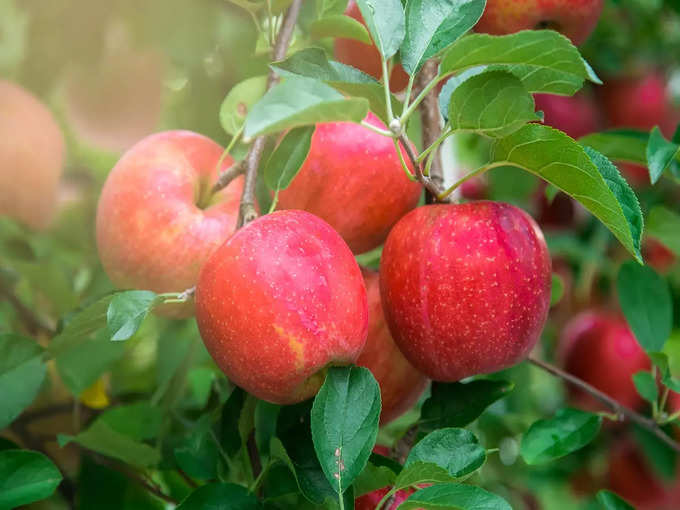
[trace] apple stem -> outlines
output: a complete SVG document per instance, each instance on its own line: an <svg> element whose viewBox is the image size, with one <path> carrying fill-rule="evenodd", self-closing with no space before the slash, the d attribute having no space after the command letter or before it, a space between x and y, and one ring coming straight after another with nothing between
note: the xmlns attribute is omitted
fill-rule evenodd
<svg viewBox="0 0 680 510"><path fill-rule="evenodd" d="M417 162L417 156L406 135L402 133L399 137L399 139L411 162L415 170L417 179L425 188L429 192L438 197L442 191L437 183L428 177L426 177L423 173L421 164Z"/></svg>
<svg viewBox="0 0 680 510"><path fill-rule="evenodd" d="M237 229L255 220L258 216L255 193L259 165L264 151L266 138L261 135L254 140L245 159L245 181L239 209L239 216L237 224ZM272 53L272 58L274 62L282 60L285 56L291 41L301 6L303 0L293 0L285 14ZM271 89L279 80L278 75L271 69L267 82L267 90Z"/></svg>
<svg viewBox="0 0 680 510"><path fill-rule="evenodd" d="M226 170L219 175L218 179L213 186L211 190L211 197L216 193L225 188L237 177L243 174L245 170L244 163L243 161L237 161Z"/></svg>
<svg viewBox="0 0 680 510"><path fill-rule="evenodd" d="M536 366L557 377L562 379L588 393L601 402L613 410L617 415L637 424L649 431L675 451L680 453L680 444L674 440L661 429L656 421L640 414L625 406L619 402L581 379L570 374L553 365L541 360L534 356L529 356L528 361Z"/></svg>

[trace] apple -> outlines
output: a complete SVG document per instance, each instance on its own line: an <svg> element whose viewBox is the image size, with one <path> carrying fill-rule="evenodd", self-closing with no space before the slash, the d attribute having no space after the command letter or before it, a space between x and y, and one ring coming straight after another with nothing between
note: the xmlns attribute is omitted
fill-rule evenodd
<svg viewBox="0 0 680 510"><path fill-rule="evenodd" d="M350 364L356 361L365 344L368 328L367 296L362 275L351 251L336 231L323 220L305 211L289 210L266 215L240 229L211 256L201 270L196 289L196 318L200 333L208 350L217 364L232 382L259 398L277 404L292 404L312 397L322 385L328 366Z"/></svg>
<svg viewBox="0 0 680 510"><path fill-rule="evenodd" d="M649 359L638 343L624 319L618 315L606 312L591 310L583 312L575 317L565 326L559 342L558 357L565 370L592 385L624 405L633 409L641 409L644 405L644 400L637 394L632 377L636 372L651 369ZM592 410L600 410L603 406L589 395L569 385L570 397L579 406Z"/></svg>
<svg viewBox="0 0 680 510"><path fill-rule="evenodd" d="M481 175L478 175L463 182L460 187L460 192L462 197L469 200L481 200L487 198L488 194L488 183L485 177Z"/></svg>
<svg viewBox="0 0 680 510"><path fill-rule="evenodd" d="M148 50L136 52L125 50L104 57L96 70L89 68L76 68L66 75L64 87L64 112L70 125L78 137L94 147L116 153L123 152L142 138L152 133L160 121L162 107L164 68L162 56L156 52Z"/></svg>
<svg viewBox="0 0 680 510"><path fill-rule="evenodd" d="M654 472L652 468L634 443L625 437L624 439L616 443L610 450L608 473L608 488L616 493L635 506L636 510L675 510L680 507L680 496L677 483L664 484Z"/></svg>
<svg viewBox="0 0 680 510"><path fill-rule="evenodd" d="M418 369L433 380L456 381L472 375L497 371L515 364L526 357L537 341L546 320L550 301L551 261L542 233L531 217L516 207L503 203L481 201L455 205L431 205L418 208L401 219L390 233L383 251L380 270L381 295L387 321L396 343L407 359Z"/></svg>
<svg viewBox="0 0 680 510"><path fill-rule="evenodd" d="M680 109L674 106L669 95L667 81L664 75L659 71L654 71L644 74L627 76L622 78L607 80L601 91L601 102L606 119L611 128L632 128L644 130L649 130L658 125L667 138L672 137L680 118Z"/></svg>
<svg viewBox="0 0 680 510"><path fill-rule="evenodd" d="M577 139L600 129L600 119L597 105L593 97L584 92L580 92L573 96L563 96L551 94L534 94L536 110L544 112L544 124L563 131L572 138Z"/></svg>
<svg viewBox="0 0 680 510"><path fill-rule="evenodd" d="M375 510L378 504L391 489L391 487L385 487L363 495L355 499L355 510ZM392 502L389 506L386 505L382 507L385 510L396 510L414 491L412 488L399 490L395 493Z"/></svg>
<svg viewBox="0 0 680 510"><path fill-rule="evenodd" d="M63 134L53 115L43 103L22 87L9 81L0 79L0 216L8 216L33 229L40 230L47 228L55 216L59 182L65 160L65 146Z"/></svg>
<svg viewBox="0 0 680 510"><path fill-rule="evenodd" d="M485 10L480 20L475 27L475 31L497 35L509 34L528 29L553 29L565 35L576 45L582 44L589 36L596 26L604 5L604 0L487 0Z"/></svg>
<svg viewBox="0 0 680 510"><path fill-rule="evenodd" d="M279 193L279 209L302 209L321 217L340 233L354 253L366 252L382 244L393 225L405 214L417 206L421 193L421 186L407 177L401 164L392 139L374 132L358 124L349 122L319 123L312 137L310 151L302 167L290 185ZM385 129L384 124L370 112L365 120L375 126ZM407 154L401 149L405 159Z"/></svg>
<svg viewBox="0 0 680 510"><path fill-rule="evenodd" d="M669 272L670 268L675 264L676 260L675 254L664 244L658 240L652 237L645 237L642 247L642 252L645 263L653 268L658 272L663 273Z"/></svg>
<svg viewBox="0 0 680 510"><path fill-rule="evenodd" d="M125 153L110 173L104 185L98 204L96 223L97 246L103 267L114 284L120 288L148 289L160 293L182 291L195 285L202 264L233 232L236 226L240 198L244 180L240 176L224 189L211 196L210 191L220 172L232 165L232 159L227 155L219 169L218 162L224 150L218 144L203 136L189 131L168 131L146 137ZM187 317L193 313L193 303L184 305L168 305L160 308L160 313L177 317Z"/></svg>
<svg viewBox="0 0 680 510"><path fill-rule="evenodd" d="M336 38L334 44L334 50L335 58L340 62L352 66L374 77L379 80L382 79L382 67L380 53L374 44L367 44L353 39L343 38ZM401 64L395 64L390 75L390 89L394 92L398 92L406 88L409 80L409 76L405 71ZM354 0L350 0L344 14L360 22L365 26L365 22L358 6Z"/></svg>
<svg viewBox="0 0 680 510"><path fill-rule="evenodd" d="M394 342L386 323L381 302L378 272L366 269L362 270L367 293L369 321L368 334L365 346L356 364L370 369L380 386L382 402L382 407L380 421L384 424L400 416L414 405L425 389L429 381L426 376L417 371L405 358Z"/></svg>
<svg viewBox="0 0 680 510"><path fill-rule="evenodd" d="M648 168L645 166L627 162L617 162L617 167L621 173L631 186L637 189L643 188L651 186L651 182Z"/></svg>

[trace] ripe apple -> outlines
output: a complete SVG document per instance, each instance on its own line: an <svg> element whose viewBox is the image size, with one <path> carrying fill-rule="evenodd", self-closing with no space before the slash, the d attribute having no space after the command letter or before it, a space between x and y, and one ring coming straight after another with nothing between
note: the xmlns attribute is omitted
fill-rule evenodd
<svg viewBox="0 0 680 510"><path fill-rule="evenodd" d="M609 459L608 480L608 488L616 493L635 506L636 510L675 510L680 507L680 494L676 483L664 484L655 473L635 444L627 438L613 445Z"/></svg>
<svg viewBox="0 0 680 510"><path fill-rule="evenodd" d="M637 189L643 188L651 186L651 182L648 168L646 166L625 162L617 162L617 167L621 173L631 186Z"/></svg>
<svg viewBox="0 0 680 510"><path fill-rule="evenodd" d="M667 273L676 261L676 256L665 244L654 238L650 237L646 237L643 242L642 249L643 258L646 264L650 266L660 273Z"/></svg>
<svg viewBox="0 0 680 510"><path fill-rule="evenodd" d="M48 227L55 215L59 181L62 171L65 155L65 145L61 129L47 107L28 91L14 83L0 79L0 216L8 216L31 228L39 230Z"/></svg>
<svg viewBox="0 0 680 510"><path fill-rule="evenodd" d="M355 499L355 510L375 510L378 504L391 489L391 487L385 487L361 496ZM395 510L415 491L412 489L402 489L395 494L391 504L388 506L386 505L381 508L387 510Z"/></svg>
<svg viewBox="0 0 680 510"><path fill-rule="evenodd" d="M475 27L475 31L497 35L509 34L528 29L552 29L560 32L572 40L573 44L578 45L582 44L592 32L596 26L604 4L604 0L487 0L484 14Z"/></svg>
<svg viewBox="0 0 680 510"><path fill-rule="evenodd" d="M106 272L114 284L121 288L149 289L158 292L180 292L195 285L201 267L208 258L234 231L238 215L238 208L244 178L235 179L228 187L213 195L209 192L219 173L232 164L230 156L225 156L221 169L217 167L223 148L204 136L188 131L168 131L149 136L138 143L123 155L107 178L99 200L96 222L96 232L99 255ZM192 315L193 305L189 303L185 305L170 305L161 308L160 313L177 317L186 317Z"/></svg>
<svg viewBox="0 0 680 510"><path fill-rule="evenodd" d="M606 119L611 128L632 128L644 130L649 130L658 125L665 136L669 138L673 136L676 127L680 119L680 109L674 106L670 98L666 79L660 71L654 71L646 74L629 76L611 80L607 80L601 91L601 102Z"/></svg>
<svg viewBox="0 0 680 510"><path fill-rule="evenodd" d="M334 44L334 50L335 58L340 62L354 67L380 80L382 77L382 69L380 53L374 44L367 44L353 39L341 38L336 38ZM403 90L408 85L409 77L403 68L400 64L395 64L390 75L390 88L394 93ZM358 6L354 0L350 0L344 14L353 18L361 23L365 26L365 22Z"/></svg>
<svg viewBox="0 0 680 510"><path fill-rule="evenodd" d="M382 244L393 225L405 214L416 207L421 194L421 185L409 180L400 162L392 140L355 123L347 122L318 124L312 137L310 152L300 171L289 186L279 194L279 209L303 209L321 217L340 233L354 253L366 252ZM370 112L365 121L384 129L384 124Z"/></svg>
<svg viewBox="0 0 680 510"><path fill-rule="evenodd" d="M391 231L383 251L380 270L381 292L386 318L395 341L408 360L424 374L437 381L456 381L472 375L497 371L521 361L535 345L546 319L550 301L551 261L542 233L530 216L516 207L502 203L482 201L455 205L433 205L421 207L406 215Z"/></svg>
<svg viewBox="0 0 680 510"><path fill-rule="evenodd" d="M364 346L368 329L367 296L361 272L350 250L340 236L324 220L304 211L291 210L277 212L262 217L236 232L210 257L201 270L196 289L196 318L201 335L209 352L230 380L261 399L278 404L290 404L302 401L314 395L322 384L328 367L332 365L345 365L355 362Z"/></svg>
<svg viewBox="0 0 680 510"><path fill-rule="evenodd" d="M468 200L482 200L488 197L488 183L485 176L479 175L463 182L459 189L462 197Z"/></svg>
<svg viewBox="0 0 680 510"><path fill-rule="evenodd" d="M99 69L94 71L90 68L76 69L67 74L64 87L64 111L69 123L79 138L97 148L117 153L126 150L142 138L152 133L160 120L162 107L164 68L162 56L153 50L134 52L127 49L105 57L99 64Z"/></svg>
<svg viewBox="0 0 680 510"><path fill-rule="evenodd" d="M367 293L369 320L368 334L365 346L356 364L370 369L380 386L382 402L382 408L380 422L384 424L398 417L411 408L416 402L425 389L428 383L428 378L416 370L405 358L394 342L386 323L380 297L379 278L378 272L365 269L362 270Z"/></svg>
<svg viewBox="0 0 680 510"><path fill-rule="evenodd" d="M582 313L573 318L564 328L559 342L558 357L566 371L580 378L630 408L639 409L645 405L635 388L632 377L636 372L650 369L650 360L637 342L624 319L616 314L590 310ZM579 406L593 410L600 410L602 406L589 395L570 385L570 397Z"/></svg>
<svg viewBox="0 0 680 510"><path fill-rule="evenodd" d="M572 97L550 94L534 94L536 110L544 112L544 124L559 129L571 137L576 139L599 130L600 122L598 108L593 97L581 91Z"/></svg>

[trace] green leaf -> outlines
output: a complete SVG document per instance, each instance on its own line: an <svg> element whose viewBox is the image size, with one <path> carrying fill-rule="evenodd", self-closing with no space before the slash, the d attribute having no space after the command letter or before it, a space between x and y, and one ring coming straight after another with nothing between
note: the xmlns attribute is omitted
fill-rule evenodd
<svg viewBox="0 0 680 510"><path fill-rule="evenodd" d="M0 334L0 430L5 428L27 407L33 402L40 389L46 373L46 367L43 361L44 350L35 340L14 334Z"/></svg>
<svg viewBox="0 0 680 510"><path fill-rule="evenodd" d="M427 432L446 427L462 427L471 423L481 415L488 406L507 395L514 387L513 383L508 381L479 379L466 383L457 382L453 383L447 383L433 382L431 389L431 395L424 403L421 410L420 427L423 431Z"/></svg>
<svg viewBox="0 0 680 510"><path fill-rule="evenodd" d="M680 257L680 235L677 234L680 232L680 214L665 207L661 206L655 206L650 211L647 217L647 223L646 230L647 234L659 240L672 251Z"/></svg>
<svg viewBox="0 0 680 510"><path fill-rule="evenodd" d="M661 176L670 166L680 154L680 145L666 140L658 127L654 127L650 134L646 152L647 160L651 183L655 184Z"/></svg>
<svg viewBox="0 0 680 510"><path fill-rule="evenodd" d="M460 478L480 468L486 460L486 451L479 443L474 434L467 430L459 428L443 428L430 433L416 444L410 452L405 464L404 469L417 462L434 464L444 469L454 478Z"/></svg>
<svg viewBox="0 0 680 510"><path fill-rule="evenodd" d="M88 449L122 461L137 467L147 467L157 464L160 459L159 452L146 444L136 441L114 430L101 419L97 419L90 427L75 436L58 435L58 442L61 447L71 442L75 442Z"/></svg>
<svg viewBox="0 0 680 510"><path fill-rule="evenodd" d="M357 478L354 483L355 497L359 497L363 495L385 487L393 485L396 479L396 475L394 471L385 466L377 466L369 461L364 469Z"/></svg>
<svg viewBox="0 0 680 510"><path fill-rule="evenodd" d="M673 391L680 392L680 380L673 378L670 369L668 357L665 353L655 353L653 352L648 354L652 362L660 371L662 383Z"/></svg>
<svg viewBox="0 0 680 510"><path fill-rule="evenodd" d="M220 124L227 134L234 136L240 131L252 106L258 102L266 93L267 76L256 76L247 79L235 85L226 96L221 105L219 115Z"/></svg>
<svg viewBox="0 0 680 510"><path fill-rule="evenodd" d="M271 190L284 189L288 187L299 171L307 157L311 146L311 140L315 130L315 125L310 126L305 126L293 129L286 134L269 158L264 169L264 178L267 185Z"/></svg>
<svg viewBox="0 0 680 510"><path fill-rule="evenodd" d="M583 137L578 140L581 145L591 147L604 155L611 160L627 162L643 165L647 165L646 153L646 149L650 135L646 132L626 129L621 130L614 130L590 134Z"/></svg>
<svg viewBox="0 0 680 510"><path fill-rule="evenodd" d="M256 404L254 416L255 434L256 444L261 455L269 455L270 442L276 433L277 420L281 407L258 399Z"/></svg>
<svg viewBox="0 0 680 510"><path fill-rule="evenodd" d="M372 77L350 66L334 61L329 61L324 51L318 48L308 48L297 52L285 60L271 65L272 69L276 70L278 74L284 77L303 77L316 79L324 82L344 94L361 97L368 99L370 110L387 123L387 111L383 86ZM392 109L395 114L400 114L404 105L391 94Z"/></svg>
<svg viewBox="0 0 680 510"><path fill-rule="evenodd" d="M245 137L253 137L259 135L279 132L296 127L316 124L320 122L347 121L359 122L368 114L368 100L361 98L346 98L334 89L317 80L297 77L287 79L274 87L257 103L251 109L246 120L244 132Z"/></svg>
<svg viewBox="0 0 680 510"><path fill-rule="evenodd" d="M428 510L512 510L511 506L502 498L479 487L455 483L442 483L421 489L415 492L399 506L399 510L415 510L419 509Z"/></svg>
<svg viewBox="0 0 680 510"><path fill-rule="evenodd" d="M600 490L597 494L597 500L601 506L605 510L635 510L635 508L613 492L605 490Z"/></svg>
<svg viewBox="0 0 680 510"><path fill-rule="evenodd" d="M525 434L521 443L520 453L525 461L530 465L548 462L565 456L583 447L593 440L599 431L602 419L600 416L575 409L566 408L559 410L553 418L536 421Z"/></svg>
<svg viewBox="0 0 680 510"><path fill-rule="evenodd" d="M98 418L115 431L128 437L134 440L139 441L156 438L160 431L163 421L163 411L158 407L152 405L148 402L140 402L132 404L124 405L108 409Z"/></svg>
<svg viewBox="0 0 680 510"><path fill-rule="evenodd" d="M367 463L378 433L378 424L381 407L379 385L369 370L362 367L352 366L348 367L331 367L321 388L315 398L311 413L311 430L315 450L324 473L334 490L341 494L349 487Z"/></svg>
<svg viewBox="0 0 680 510"><path fill-rule="evenodd" d="M633 375L633 381L639 395L648 402L653 404L657 402L659 397L657 384L651 372L641 371Z"/></svg>
<svg viewBox="0 0 680 510"><path fill-rule="evenodd" d="M393 486L397 489L407 488L414 485L447 482L453 481L454 477L449 474L445 468L441 467L436 464L428 462L414 462L400 472L397 476Z"/></svg>
<svg viewBox="0 0 680 510"><path fill-rule="evenodd" d="M357 4L362 14L364 20L373 40L381 55L386 59L392 57L399 49L405 35L405 14L400 0L357 0Z"/></svg>
<svg viewBox="0 0 680 510"><path fill-rule="evenodd" d="M636 441L649 464L654 470L657 473L667 481L673 480L675 476L677 463L677 452L669 446L652 432L636 424L633 427L633 434ZM676 429L672 426L666 426L661 429L670 437L674 437Z"/></svg>
<svg viewBox="0 0 680 510"><path fill-rule="evenodd" d="M61 482L62 476L60 472L50 459L41 453L33 451L21 450L2 450L0 454L0 508L9 509L28 504L44 499L50 496Z"/></svg>
<svg viewBox="0 0 680 510"><path fill-rule="evenodd" d="M365 26L357 20L347 15L338 14L322 18L315 21L309 26L310 35L314 38L318 39L327 37L353 39L368 44L372 43L369 33Z"/></svg>
<svg viewBox="0 0 680 510"><path fill-rule="evenodd" d="M550 306L552 307L560 302L564 294L564 282L561 276L556 273L552 273L551 286L551 293Z"/></svg>
<svg viewBox="0 0 680 510"><path fill-rule="evenodd" d="M640 247L643 220L638 201L631 189L612 164L608 160L591 149L585 149L564 133L543 125L529 124L507 137L496 142L492 150L493 160L497 162L507 162L541 177L575 199L605 224L636 259L641 260Z"/></svg>
<svg viewBox="0 0 680 510"><path fill-rule="evenodd" d="M483 13L485 5L485 0L410 0L406 5L406 34L400 50L401 64L410 76L419 70L425 62L445 49L457 40L475 25Z"/></svg>
<svg viewBox="0 0 680 510"><path fill-rule="evenodd" d="M671 333L673 312L673 303L667 281L648 266L641 266L630 261L623 264L619 271L616 283L617 292L620 305L626 319L638 342L646 352L660 352Z"/></svg>
<svg viewBox="0 0 680 510"><path fill-rule="evenodd" d="M106 326L107 315L108 307L115 294L109 294L80 310L71 316L67 321L62 331L50 341L48 348L48 352L53 358L68 350L76 347L87 340L91 334Z"/></svg>
<svg viewBox="0 0 680 510"><path fill-rule="evenodd" d="M120 341L127 340L135 334L156 301L157 295L153 291L135 290L118 293L114 296L109 305L107 312L107 325L112 341Z"/></svg>
<svg viewBox="0 0 680 510"><path fill-rule="evenodd" d="M185 500L183 500L177 508L177 510L258 510L260 506L256 497L243 486L230 483L212 483L195 489Z"/></svg>
<svg viewBox="0 0 680 510"><path fill-rule="evenodd" d="M459 130L473 131L494 138L500 138L508 135L522 127L525 123L540 120L535 111L533 96L526 91L519 79L509 72L501 71L489 71L471 77L456 87L451 96L449 104L448 121L452 129Z"/></svg>
<svg viewBox="0 0 680 510"><path fill-rule="evenodd" d="M203 480L209 480L217 477L218 452L211 429L212 424L210 415L204 415L193 428L189 430L179 445L174 448L174 455L175 459L180 468L191 477Z"/></svg>
<svg viewBox="0 0 680 510"><path fill-rule="evenodd" d="M586 79L596 83L600 82L578 51L567 38L556 32L548 30L533 31L529 30L505 36L495 36L484 34L472 34L458 40L444 53L440 66L439 75L444 76L482 65L488 65L493 69L501 69L509 71L519 78L528 92L536 93L540 92L567 95L572 95L581 88Z"/></svg>

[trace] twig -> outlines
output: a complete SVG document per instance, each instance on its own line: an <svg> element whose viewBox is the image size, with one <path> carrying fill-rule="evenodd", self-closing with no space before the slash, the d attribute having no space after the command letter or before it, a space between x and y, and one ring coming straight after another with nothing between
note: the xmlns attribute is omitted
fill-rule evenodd
<svg viewBox="0 0 680 510"><path fill-rule="evenodd" d="M244 161L239 161L230 166L230 167L219 175L218 179L211 190L211 194L216 193L225 188L236 178L244 173L245 170L244 165Z"/></svg>
<svg viewBox="0 0 680 510"><path fill-rule="evenodd" d="M418 436L418 424L415 424L410 427L394 446L390 455L392 459L403 465L405 462Z"/></svg>
<svg viewBox="0 0 680 510"><path fill-rule="evenodd" d="M423 147L430 147L437 142L442 133L438 100L438 95L436 89L432 89L425 97L419 107L422 115L422 131ZM430 156L432 162L429 177L439 189L443 186L443 173L439 151L437 147ZM422 89L438 75L437 62L434 60L429 60L423 67L418 76L418 88ZM431 204L437 202L437 194L432 193L429 189L426 195L426 203Z"/></svg>
<svg viewBox="0 0 680 510"><path fill-rule="evenodd" d="M264 149L266 138L262 134L254 140L245 160L245 181L239 209L239 218L237 224L238 229L257 218L255 193L258 169ZM272 54L273 61L281 61L285 56L290 43L301 6L303 0L293 0L284 17ZM278 81L280 77L271 69L267 82L267 90L271 89Z"/></svg>
<svg viewBox="0 0 680 510"><path fill-rule="evenodd" d="M624 417L648 430L676 452L680 452L680 443L676 442L664 432L654 420L644 416L623 405L614 399L582 380L564 371L557 367L539 359L533 356L529 356L528 361L553 375L562 379L588 393L601 402L610 408L619 416Z"/></svg>
<svg viewBox="0 0 680 510"><path fill-rule="evenodd" d="M262 466L256 442L255 437L254 431L252 431L248 438L246 445L252 469L254 479L257 480L262 472Z"/></svg>
<svg viewBox="0 0 680 510"><path fill-rule="evenodd" d="M417 180L425 187L427 191L437 197L443 190L434 181L423 174L421 163L418 163L416 154L405 135L401 133L399 140L404 148L415 170Z"/></svg>
<svg viewBox="0 0 680 510"><path fill-rule="evenodd" d="M16 311L30 335L36 335L40 333L44 333L51 337L55 334L55 329L48 325L31 311L28 307L24 305L18 297L8 288L4 284L4 282L0 281L0 300L4 299L9 302Z"/></svg>
<svg viewBox="0 0 680 510"><path fill-rule="evenodd" d="M178 467L177 472L184 481L191 487L195 489L199 487L199 485L181 469L179 468Z"/></svg>

